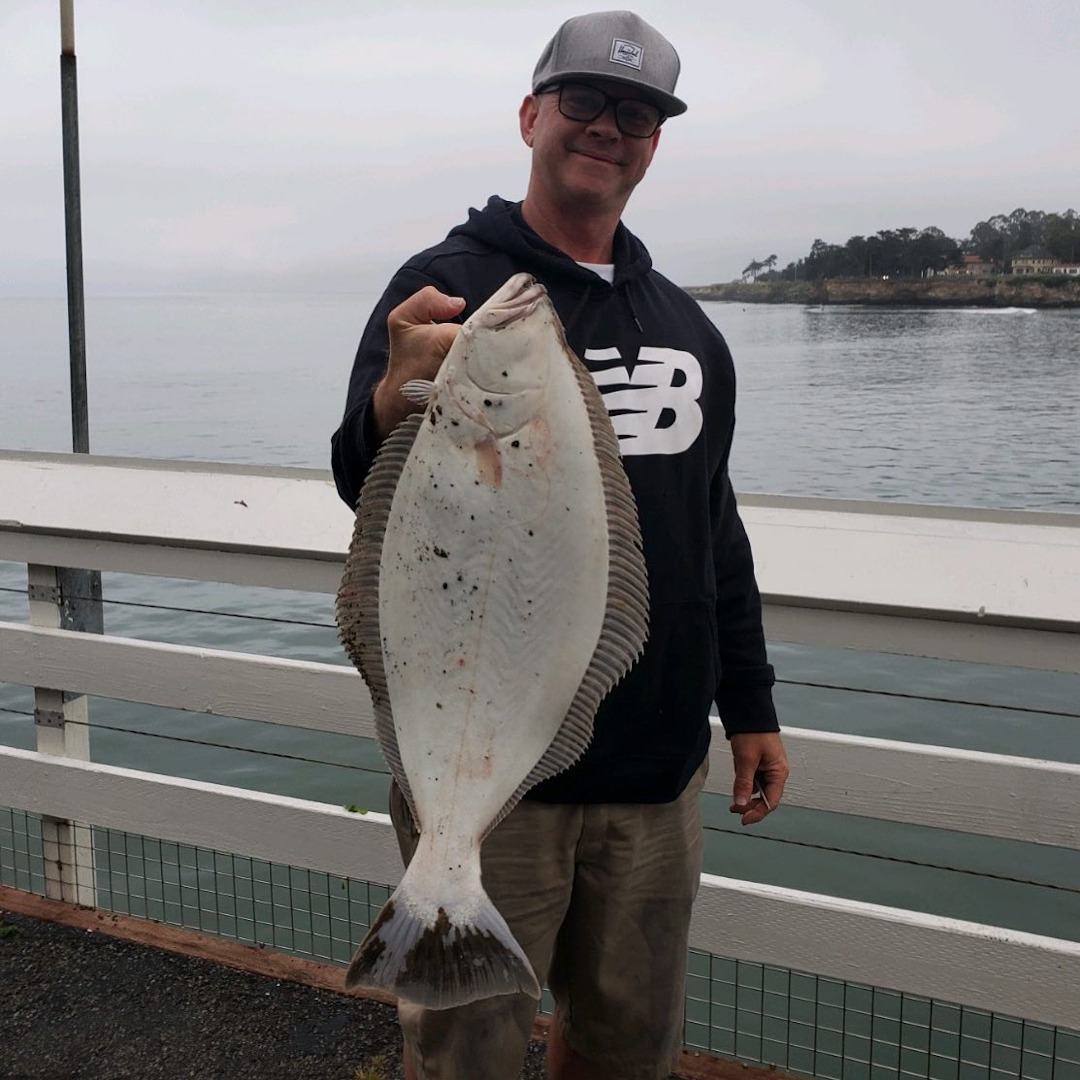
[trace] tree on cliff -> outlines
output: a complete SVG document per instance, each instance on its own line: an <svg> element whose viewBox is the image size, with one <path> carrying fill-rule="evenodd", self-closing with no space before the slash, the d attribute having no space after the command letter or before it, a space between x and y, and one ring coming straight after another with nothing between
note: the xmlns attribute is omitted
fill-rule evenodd
<svg viewBox="0 0 1080 1080"><path fill-rule="evenodd" d="M1070 262L1080 261L1080 216L1072 208L1059 214L1017 208L1009 214L995 215L976 225L963 245L935 226L919 229L904 227L894 230L882 229L872 236L851 236L843 246L815 238L807 257L788 264L782 271L775 271L777 256L771 255L763 261L753 260L743 271L743 279L821 280L827 278L912 278L940 272L961 264L963 253L977 253L1005 271L1012 256L1028 247L1042 246L1059 259Z"/></svg>
<svg viewBox="0 0 1080 1080"><path fill-rule="evenodd" d="M765 267L765 263L759 261L754 258L742 272L742 276L744 280L748 277L753 281L757 281L757 276Z"/></svg>
<svg viewBox="0 0 1080 1080"><path fill-rule="evenodd" d="M1028 248L1045 246L1046 219L1051 216L1041 211L1028 211L1022 208L1018 208L1008 215L999 214L977 224L971 231L967 246L974 252L1007 270L1012 257L1019 252Z"/></svg>
<svg viewBox="0 0 1080 1080"><path fill-rule="evenodd" d="M1043 244L1045 248L1062 261L1073 263L1080 261L1080 217L1075 210L1070 209L1061 214L1053 213L1047 214L1043 222L1044 228Z"/></svg>

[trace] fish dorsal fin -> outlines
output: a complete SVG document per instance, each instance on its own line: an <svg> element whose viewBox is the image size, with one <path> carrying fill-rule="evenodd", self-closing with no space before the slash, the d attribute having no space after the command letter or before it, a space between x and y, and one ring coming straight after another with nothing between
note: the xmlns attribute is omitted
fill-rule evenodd
<svg viewBox="0 0 1080 1080"><path fill-rule="evenodd" d="M425 414L417 413L404 420L384 442L368 474L358 503L354 530L336 603L336 616L340 637L347 653L360 672L371 693L379 742L392 773L407 801L414 820L418 820L409 784L402 765L387 688L379 619L379 587L380 565L386 527L395 491Z"/></svg>
<svg viewBox="0 0 1080 1080"><path fill-rule="evenodd" d="M436 384L430 380L415 379L407 381L398 390L406 399L415 404L425 407L436 394Z"/></svg>
<svg viewBox="0 0 1080 1080"><path fill-rule="evenodd" d="M609 571L607 600L601 633L593 655L564 720L550 746L485 831L486 836L534 785L567 769L581 757L592 738L595 713L604 697L625 676L642 652L648 633L648 586L636 502L621 461L620 449L604 401L590 372L562 340L588 411L595 450L603 481L609 541Z"/></svg>

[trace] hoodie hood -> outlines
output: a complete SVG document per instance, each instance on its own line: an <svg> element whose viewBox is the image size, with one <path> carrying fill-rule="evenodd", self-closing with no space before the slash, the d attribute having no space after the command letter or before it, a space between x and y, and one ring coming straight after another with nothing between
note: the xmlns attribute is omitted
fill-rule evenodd
<svg viewBox="0 0 1080 1080"><path fill-rule="evenodd" d="M521 212L521 202L514 203L493 194L483 210L470 209L467 221L451 230L448 238L461 237L475 240L505 253L524 269L544 280L559 277L590 283L596 283L595 275L577 263L564 252L545 241L528 226ZM613 286L617 289L648 274L653 264L645 245L620 222L617 227L613 244L615 272Z"/></svg>

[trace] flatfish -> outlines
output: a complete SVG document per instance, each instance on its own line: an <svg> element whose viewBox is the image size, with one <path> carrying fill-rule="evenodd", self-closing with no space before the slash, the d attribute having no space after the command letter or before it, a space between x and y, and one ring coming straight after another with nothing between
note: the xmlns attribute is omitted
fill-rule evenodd
<svg viewBox="0 0 1080 1080"><path fill-rule="evenodd" d="M407 382L402 392L426 408L403 422L383 445L364 485L336 608L342 642L370 688L382 751L420 830L419 845L397 888L361 943L346 976L346 988L381 988L429 1008L447 1008L498 994L541 991L528 960L481 885L480 843L534 784L569 767L588 746L598 703L639 657L647 632L648 590L636 509L610 420L594 381L566 343L561 323L542 285L525 273L512 278L466 321L433 382Z"/></svg>

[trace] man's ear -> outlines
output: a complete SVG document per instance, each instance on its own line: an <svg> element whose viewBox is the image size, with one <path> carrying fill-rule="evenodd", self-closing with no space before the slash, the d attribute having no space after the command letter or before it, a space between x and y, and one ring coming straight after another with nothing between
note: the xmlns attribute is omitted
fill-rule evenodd
<svg viewBox="0 0 1080 1080"><path fill-rule="evenodd" d="M530 94L524 98L519 110L519 124L521 136L526 145L532 148L534 139L533 130L538 114L540 105L539 96Z"/></svg>

